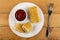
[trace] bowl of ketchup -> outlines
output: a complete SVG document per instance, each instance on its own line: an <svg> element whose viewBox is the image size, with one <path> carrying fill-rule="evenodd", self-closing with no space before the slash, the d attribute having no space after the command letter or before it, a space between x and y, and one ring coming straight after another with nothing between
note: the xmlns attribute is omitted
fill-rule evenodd
<svg viewBox="0 0 60 40"><path fill-rule="evenodd" d="M16 11L15 16L16 20L18 21L22 21L26 18L26 14L25 10L21 9L20 9Z"/></svg>

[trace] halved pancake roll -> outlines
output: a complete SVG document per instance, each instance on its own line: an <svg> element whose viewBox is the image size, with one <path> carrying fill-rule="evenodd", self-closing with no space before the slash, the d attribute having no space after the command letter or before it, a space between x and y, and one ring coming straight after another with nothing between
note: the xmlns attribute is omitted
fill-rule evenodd
<svg viewBox="0 0 60 40"><path fill-rule="evenodd" d="M28 33L32 32L32 28L33 29L31 24L29 22L24 24L23 23L22 29L27 33Z"/></svg>
<svg viewBox="0 0 60 40"><path fill-rule="evenodd" d="M22 24L19 23L15 25L14 29L18 31L23 33L24 32L22 28Z"/></svg>

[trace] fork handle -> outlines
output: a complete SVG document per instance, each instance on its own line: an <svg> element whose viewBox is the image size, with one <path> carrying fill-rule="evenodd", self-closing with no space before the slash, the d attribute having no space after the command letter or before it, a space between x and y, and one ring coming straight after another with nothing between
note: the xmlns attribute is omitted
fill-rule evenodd
<svg viewBox="0 0 60 40"><path fill-rule="evenodd" d="M46 37L49 37L50 31L50 27L47 27L46 33Z"/></svg>
<svg viewBox="0 0 60 40"><path fill-rule="evenodd" d="M48 24L46 32L46 37L49 37L50 31L50 15L48 15L48 22L47 26Z"/></svg>

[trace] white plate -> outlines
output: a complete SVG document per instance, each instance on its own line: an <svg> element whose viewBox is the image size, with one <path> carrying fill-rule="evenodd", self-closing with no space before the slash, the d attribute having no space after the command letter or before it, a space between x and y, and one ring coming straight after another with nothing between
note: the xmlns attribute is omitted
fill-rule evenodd
<svg viewBox="0 0 60 40"><path fill-rule="evenodd" d="M12 31L17 35L21 37L27 38L32 37L38 34L41 30L43 26L44 22L44 17L42 12L40 8L36 5L32 3L26 2L22 2L24 3L21 3L15 6L10 13L9 18L9 25ZM23 9L27 11L29 7L31 7L32 6L36 6L37 7L40 19L40 22L35 24L32 24L34 29L31 33L21 33L17 31L14 29L14 25L17 23L24 23L28 21L28 18L26 18L27 19L22 22L17 21L15 18L15 12L19 9ZM28 17L28 15L26 16Z"/></svg>

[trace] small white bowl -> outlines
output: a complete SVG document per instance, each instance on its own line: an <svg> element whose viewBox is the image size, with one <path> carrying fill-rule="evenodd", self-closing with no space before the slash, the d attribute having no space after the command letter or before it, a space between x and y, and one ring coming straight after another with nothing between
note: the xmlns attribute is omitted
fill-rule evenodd
<svg viewBox="0 0 60 40"><path fill-rule="evenodd" d="M26 10L24 9L18 9L15 11L19 10L23 10L26 14L26 16L24 20L20 21L17 20L15 16L15 13L14 15L14 19L15 19L17 23L22 23L22 24L27 22L28 15Z"/></svg>

